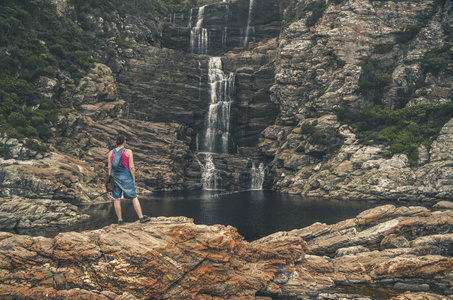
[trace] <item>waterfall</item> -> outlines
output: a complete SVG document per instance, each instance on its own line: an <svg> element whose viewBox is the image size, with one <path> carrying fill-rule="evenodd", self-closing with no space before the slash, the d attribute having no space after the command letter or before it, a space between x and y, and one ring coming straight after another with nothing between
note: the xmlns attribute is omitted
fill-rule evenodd
<svg viewBox="0 0 453 300"><path fill-rule="evenodd" d="M258 168L256 168L255 162L252 162L252 167L250 171L251 177L251 184L250 189L253 190L262 190L263 182L264 184L265 174L265 168L263 163L260 163Z"/></svg>
<svg viewBox="0 0 453 300"><path fill-rule="evenodd" d="M210 57L207 63L207 72L200 77L207 82L207 90L209 97L209 106L205 121L205 128L202 134L196 137L196 144L198 155L204 155L204 164L197 158L202 170L202 180L203 189L208 190L216 190L221 188L221 171L216 169L213 156L216 154L227 154L231 152L234 146L233 145L230 132L231 126L231 117L230 119L232 100L232 93L234 90L234 82L235 80L234 73L223 71L222 61L220 57Z"/></svg>
<svg viewBox="0 0 453 300"><path fill-rule="evenodd" d="M229 27L225 26L223 31L222 34L222 47L225 48L226 46L228 34L228 28Z"/></svg>
<svg viewBox="0 0 453 300"><path fill-rule="evenodd" d="M190 42L191 52L194 53L206 54L208 47L208 33L206 28L201 28L204 20L204 16L205 6L203 6L198 8L197 20L195 27L191 28L190 35ZM193 10L191 10L190 16L189 27L192 27L192 16Z"/></svg>
<svg viewBox="0 0 453 300"><path fill-rule="evenodd" d="M210 57L208 65L208 81L210 93L210 102L205 127L203 151L214 153L229 153L231 143L230 128L231 119L230 118L232 99L231 98L231 93L234 87L234 74L229 71L226 75L222 69L222 62L220 57Z"/></svg>
<svg viewBox="0 0 453 300"><path fill-rule="evenodd" d="M202 176L201 181L204 190L218 190L219 188L219 181L221 180L220 175L218 170L216 170L212 155L212 154L208 153L205 157L205 162L204 166L203 164L199 162L202 168Z"/></svg>
<svg viewBox="0 0 453 300"><path fill-rule="evenodd" d="M191 28L192 26L192 21L193 17L192 19L193 11L194 10L193 7L190 11L189 21L188 26L188 28Z"/></svg>
<svg viewBox="0 0 453 300"><path fill-rule="evenodd" d="M245 47L246 47L249 41L249 37L251 29L252 30L254 30L254 28L250 26L252 17L253 8L255 0L250 0L249 5L248 17L247 24L245 31L244 38L242 42L242 46Z"/></svg>

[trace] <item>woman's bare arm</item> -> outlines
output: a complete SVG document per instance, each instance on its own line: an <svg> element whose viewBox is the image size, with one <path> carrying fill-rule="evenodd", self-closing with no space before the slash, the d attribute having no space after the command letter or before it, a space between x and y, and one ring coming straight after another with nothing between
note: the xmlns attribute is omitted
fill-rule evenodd
<svg viewBox="0 0 453 300"><path fill-rule="evenodd" d="M128 150L126 155L129 157L129 167L131 175L133 179L135 185L135 171L136 171L134 162L132 150Z"/></svg>
<svg viewBox="0 0 453 300"><path fill-rule="evenodd" d="M111 160L112 152L114 151L110 151L108 155L108 173L110 176L112 169L112 164Z"/></svg>

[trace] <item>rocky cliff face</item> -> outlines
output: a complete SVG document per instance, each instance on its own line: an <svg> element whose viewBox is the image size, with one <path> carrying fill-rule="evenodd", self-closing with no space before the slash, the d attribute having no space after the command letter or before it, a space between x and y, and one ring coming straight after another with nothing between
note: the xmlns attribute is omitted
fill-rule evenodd
<svg viewBox="0 0 453 300"><path fill-rule="evenodd" d="M84 78L76 82L66 72L59 72L55 78L42 77L39 83L42 94L59 104L61 113L52 147L45 163L44 156L21 141L3 137L0 142L9 147L13 159L2 161L0 176L5 187L0 192L4 196L48 198L90 201L101 194L107 153L114 145L114 136L120 132L127 135L138 162L138 187L143 191L202 188L203 158L196 157L198 138L204 131L210 102L210 86L206 79L208 60L214 55L220 57L223 71L234 75L231 111L231 150L217 159L225 189L247 189L250 185L250 171L253 164L265 163L267 168L265 187L285 192L324 197L424 200L446 199L452 196L451 139L452 122L447 122L432 145L419 147L419 164L411 165L403 153L388 158L388 145L380 142L364 143L349 124L340 123L335 113L339 107L358 110L377 103L390 110L425 103L451 103L451 55L438 62L425 59L436 50L451 44L452 3L445 2L341 1L326 4L316 1L237 0L211 4L169 15L164 22L113 12L107 20L90 14L91 30L86 34L106 37L92 52L99 62ZM43 175L50 168L61 166L54 158L66 156L76 179L56 177L51 184L63 187L63 194L46 187L49 179ZM64 1L54 1L59 18L68 16L73 8ZM31 179L35 182L33 191L7 180L14 172L17 182ZM38 169L22 172L20 167L31 163Z"/></svg>
<svg viewBox="0 0 453 300"><path fill-rule="evenodd" d="M185 217L155 218L148 224L132 223L122 226L113 225L93 231L62 233L53 238L33 237L4 233L0 234L0 294L2 299L82 297L93 299L140 299L145 298L168 299L313 299L371 299L372 295L380 295L384 300L396 295L400 299L450 299L452 290L451 279L453 269L452 250L452 210L432 212L422 207L396 207L387 205L363 212L355 218L331 225L316 223L309 227L288 232L280 232L251 243L245 242L233 227L196 225Z"/></svg>
<svg viewBox="0 0 453 300"><path fill-rule="evenodd" d="M260 147L263 154L272 158L271 168L275 171L274 187L282 191L310 195L344 198L381 198L419 200L451 198L452 176L450 142L451 121L446 124L428 152L425 148L419 148L419 167L409 166L406 155L396 155L390 158L384 155L389 146L383 144L366 145L358 141L356 133L349 127L338 122L335 112L340 106L358 109L371 105L380 104L390 109L394 109L421 103L451 103L451 83L451 60L446 63L445 68L438 72L427 71L423 66L424 55L430 50L450 43L452 3L448 1L442 4L426 1L417 3L384 1L344 1L330 4L327 8L316 2L311 2L320 10L325 9L317 21L312 21L315 13L305 10L310 4L293 1L285 15L298 14L302 17L283 30L279 38L278 53L275 65L275 81L271 89L271 98L278 103L280 110L276 125L268 127L262 134ZM385 84L374 86L366 62L373 61L373 72L386 79ZM306 124L312 124L312 133L303 130Z"/></svg>

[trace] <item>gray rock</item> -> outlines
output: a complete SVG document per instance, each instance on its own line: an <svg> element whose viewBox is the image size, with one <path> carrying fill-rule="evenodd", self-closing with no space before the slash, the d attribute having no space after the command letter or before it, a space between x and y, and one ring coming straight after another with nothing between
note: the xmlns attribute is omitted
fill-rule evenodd
<svg viewBox="0 0 453 300"><path fill-rule="evenodd" d="M398 248L406 248L409 246L409 242L405 237L392 234L385 237L384 238L381 242L380 247L381 250L387 249Z"/></svg>
<svg viewBox="0 0 453 300"><path fill-rule="evenodd" d="M441 201L437 203L433 206L433 208L440 209L453 209L453 202L451 201Z"/></svg>
<svg viewBox="0 0 453 300"><path fill-rule="evenodd" d="M335 257L339 257L347 255L355 255L359 253L367 252L371 251L367 248L362 246L352 246L354 247L341 248L337 250L336 249Z"/></svg>
<svg viewBox="0 0 453 300"><path fill-rule="evenodd" d="M32 200L15 197L6 200L0 204L0 230L25 229L37 228L49 226L66 225L71 225L84 220L90 217L85 214L81 214L76 206L59 200Z"/></svg>
<svg viewBox="0 0 453 300"><path fill-rule="evenodd" d="M394 289L400 290L413 291L428 291L430 288L431 287L427 284L419 284L401 283L397 283L394 285Z"/></svg>

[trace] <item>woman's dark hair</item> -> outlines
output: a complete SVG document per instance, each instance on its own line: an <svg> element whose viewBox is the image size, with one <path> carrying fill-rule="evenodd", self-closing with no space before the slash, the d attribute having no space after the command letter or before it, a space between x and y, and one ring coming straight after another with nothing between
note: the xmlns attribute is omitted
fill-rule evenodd
<svg viewBox="0 0 453 300"><path fill-rule="evenodd" d="M122 145L126 139L127 138L123 135L118 135L116 142L117 146Z"/></svg>

